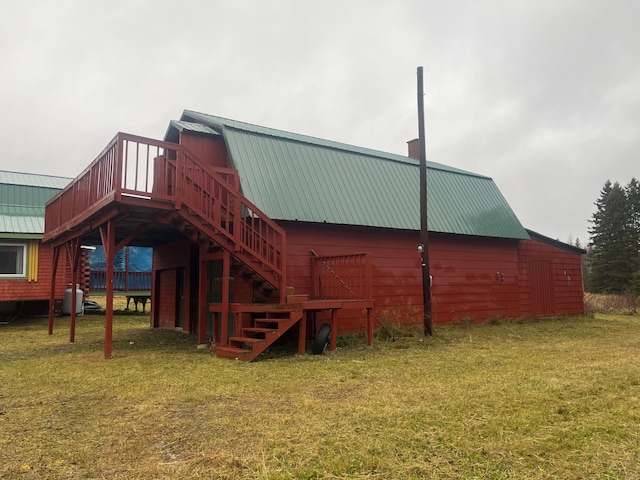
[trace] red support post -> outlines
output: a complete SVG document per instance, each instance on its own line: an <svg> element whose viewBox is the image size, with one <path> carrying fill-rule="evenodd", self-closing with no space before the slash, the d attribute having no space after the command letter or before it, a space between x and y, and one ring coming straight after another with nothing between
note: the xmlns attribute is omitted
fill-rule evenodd
<svg viewBox="0 0 640 480"><path fill-rule="evenodd" d="M115 224L114 220L109 220L105 232L103 227L100 227L100 232L105 253L106 265L106 296L105 300L106 304L105 334L104 349L104 358L108 359L112 358L113 317L113 302L114 288L113 279L114 269L113 264L115 253Z"/></svg>
<svg viewBox="0 0 640 480"><path fill-rule="evenodd" d="M56 279L57 269L59 261L60 247L53 247L53 262L50 295L49 313L48 332L49 336L53 334L54 319L55 311L55 297Z"/></svg>
<svg viewBox="0 0 640 480"><path fill-rule="evenodd" d="M307 316L311 314L311 313L303 310L301 319L299 323L299 327L298 350L298 355L304 356L306 352L306 344L307 322Z"/></svg>
<svg viewBox="0 0 640 480"><path fill-rule="evenodd" d="M337 343L338 321L337 319L338 315L338 309L331 309L331 334L330 351L335 352L337 348Z"/></svg>
<svg viewBox="0 0 640 480"><path fill-rule="evenodd" d="M205 251L201 246L200 250L199 273L199 291L198 314L198 344L202 345L206 343L206 328L208 307L207 302L207 290L208 292L207 283L207 261L201 259Z"/></svg>
<svg viewBox="0 0 640 480"><path fill-rule="evenodd" d="M76 238L66 243L67 255L71 268L71 288L72 292L71 299L70 324L70 329L69 340L71 343L75 342L75 335L77 311L76 283L78 262L80 254L80 238Z"/></svg>
<svg viewBox="0 0 640 480"><path fill-rule="evenodd" d="M230 271L231 261L230 254L227 250L223 250L223 270L222 293L222 305L220 317L221 317L221 335L219 341L224 346L228 345L228 339L229 335L228 328L229 303L230 283Z"/></svg>
<svg viewBox="0 0 640 480"><path fill-rule="evenodd" d="M221 345L220 339L221 335L220 328L220 316L219 312L212 312L213 322L213 337L216 345Z"/></svg>

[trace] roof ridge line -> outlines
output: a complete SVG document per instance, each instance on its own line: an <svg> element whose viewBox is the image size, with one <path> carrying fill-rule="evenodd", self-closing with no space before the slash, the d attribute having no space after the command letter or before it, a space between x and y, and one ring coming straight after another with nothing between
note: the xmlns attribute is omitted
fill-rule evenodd
<svg viewBox="0 0 640 480"><path fill-rule="evenodd" d="M182 114L189 116L189 114L204 117L203 120L209 120L217 126L221 131L228 128L276 138L281 138L299 143L309 143L328 148L332 148L352 153L355 152L389 161L415 166L419 166L419 160L411 157L389 152L349 144L284 130L212 115L185 109ZM446 165L438 162L431 161L427 161L427 167L431 169L437 170L475 177L482 178L492 179L492 177Z"/></svg>
<svg viewBox="0 0 640 480"><path fill-rule="evenodd" d="M46 177L63 179L68 180L73 180L73 178L71 177L67 177L59 175L54 175L38 173L21 172L15 171L10 170L0 169L0 173L17 174L22 175L33 176Z"/></svg>

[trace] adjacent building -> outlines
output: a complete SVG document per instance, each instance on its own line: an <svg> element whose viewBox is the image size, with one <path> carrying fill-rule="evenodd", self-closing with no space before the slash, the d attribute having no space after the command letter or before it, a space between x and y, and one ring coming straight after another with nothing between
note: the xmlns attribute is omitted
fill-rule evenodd
<svg viewBox="0 0 640 480"><path fill-rule="evenodd" d="M42 247L41 243L44 231L44 207L46 202L70 183L71 179L61 177L5 171L0 171L0 315L47 313L49 305L53 251L48 247ZM62 298L66 284L70 279L69 272L62 270L58 271L59 287L55 293L56 298Z"/></svg>

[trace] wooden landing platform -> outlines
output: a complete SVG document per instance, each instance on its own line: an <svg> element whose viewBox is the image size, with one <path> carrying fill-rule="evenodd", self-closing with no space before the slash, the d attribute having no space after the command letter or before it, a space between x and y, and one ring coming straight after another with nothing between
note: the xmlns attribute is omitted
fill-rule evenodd
<svg viewBox="0 0 640 480"><path fill-rule="evenodd" d="M234 331L238 332L247 327L246 314L261 315L268 317L272 315L296 313L299 317L301 324L298 350L300 355L305 354L307 314L324 311L330 312L331 318L330 322L332 334L329 347L331 351L335 351L338 328L338 311L343 310L367 310L367 324L366 328L368 345L373 347L373 325L372 310L376 304L373 300L347 299L308 299L307 295L289 295L286 303L270 304L257 304L231 303L225 306L221 303L209 304L209 311L221 316L224 308L228 308L228 312L234 316ZM228 347L228 340L226 331L220 336L218 345Z"/></svg>

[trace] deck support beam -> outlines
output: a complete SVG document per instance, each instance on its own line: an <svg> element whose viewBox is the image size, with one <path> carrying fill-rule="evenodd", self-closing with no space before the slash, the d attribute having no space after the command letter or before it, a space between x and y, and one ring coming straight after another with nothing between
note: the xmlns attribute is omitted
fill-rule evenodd
<svg viewBox="0 0 640 480"><path fill-rule="evenodd" d="M77 302L76 289L77 271L80 254L80 238L77 237L71 240L66 243L66 250L71 269L71 287L72 293L71 298L70 327L69 340L71 343L75 342L76 319L77 315Z"/></svg>
<svg viewBox="0 0 640 480"><path fill-rule="evenodd" d="M222 280L221 284L222 288L221 294L220 307L218 311L213 312L213 332L214 342L216 346L227 346L229 337L229 314L230 310L229 306L231 269L231 254L227 249L211 254L207 254L205 258L208 260L222 260ZM209 312L209 307L207 304L206 308ZM206 278L206 270L204 275Z"/></svg>
<svg viewBox="0 0 640 480"><path fill-rule="evenodd" d="M340 310L333 308L335 309L331 309L331 332L330 351L334 353L337 349L337 343L338 321L338 311Z"/></svg>
<svg viewBox="0 0 640 480"><path fill-rule="evenodd" d="M115 253L115 221L112 219L107 222L106 231L103 225L100 228L100 233L105 254L106 268L106 310L105 329L104 352L104 359L112 359L113 318L113 302L114 288L113 281L114 267L113 265Z"/></svg>
<svg viewBox="0 0 640 480"><path fill-rule="evenodd" d="M303 356L306 354L307 323L307 317L313 313L309 312L302 311L301 318L299 322L299 327L298 350L298 355Z"/></svg>
<svg viewBox="0 0 640 480"><path fill-rule="evenodd" d="M54 321L55 309L55 297L56 279L58 264L59 264L60 246L56 247L53 247L53 262L51 282L50 297L49 309L48 332L49 336L53 334Z"/></svg>
<svg viewBox="0 0 640 480"><path fill-rule="evenodd" d="M208 283L207 268L208 262L203 258L205 257L206 249L203 245L200 245L199 268L198 305L198 339L197 341L199 345L204 345L207 341L206 332L207 334L207 316L208 308L207 301Z"/></svg>
<svg viewBox="0 0 640 480"><path fill-rule="evenodd" d="M230 284L231 256L229 251L225 249L222 253L223 268L222 291L222 297L221 301L222 305L222 309L220 317L221 327L220 344L227 346L229 336L228 327L229 306Z"/></svg>

